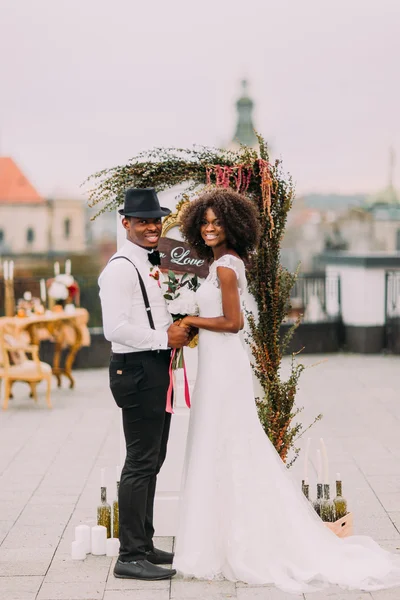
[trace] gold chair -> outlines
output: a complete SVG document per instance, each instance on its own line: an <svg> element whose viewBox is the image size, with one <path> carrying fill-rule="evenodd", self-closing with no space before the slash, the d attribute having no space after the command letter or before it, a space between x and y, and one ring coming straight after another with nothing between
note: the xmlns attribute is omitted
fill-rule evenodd
<svg viewBox="0 0 400 600"><path fill-rule="evenodd" d="M31 391L31 395L37 403L38 398L37 396L36 385L43 380L47 381L46 401L49 408L52 406L50 397L51 389L52 367L48 364L40 361L39 356L39 347L36 345L32 345L21 343L10 335L5 334L0 337L0 383L3 378L5 387L4 392L3 410L7 409L13 383L17 381L22 381L29 384ZM27 354L31 355L33 359L28 359Z"/></svg>

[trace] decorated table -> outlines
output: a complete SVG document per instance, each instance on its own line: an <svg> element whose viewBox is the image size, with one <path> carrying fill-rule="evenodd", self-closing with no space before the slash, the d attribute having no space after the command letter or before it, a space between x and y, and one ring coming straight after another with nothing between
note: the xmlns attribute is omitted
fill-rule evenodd
<svg viewBox="0 0 400 600"><path fill-rule="evenodd" d="M55 346L52 370L57 379L58 388L60 387L62 375L66 376L70 383L70 388L74 388L75 382L71 372L77 352L81 347L90 345L90 335L87 325L89 317L88 310L76 307L73 311L63 310L52 311L48 310L42 314L34 314L22 317L0 317L0 335L8 334L18 340L23 337L28 338L30 344L39 345L41 341L50 340L54 342ZM64 348L68 348L65 364L61 368L61 353Z"/></svg>

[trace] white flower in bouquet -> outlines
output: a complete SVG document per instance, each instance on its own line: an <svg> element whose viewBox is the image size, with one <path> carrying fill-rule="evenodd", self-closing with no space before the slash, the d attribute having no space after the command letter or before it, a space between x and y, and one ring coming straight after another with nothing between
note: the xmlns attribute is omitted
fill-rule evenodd
<svg viewBox="0 0 400 600"><path fill-rule="evenodd" d="M180 288L177 296L168 302L168 311L173 315L179 315L183 316L188 315L198 315L199 309L196 300L196 294L194 290L190 290L186 286Z"/></svg>
<svg viewBox="0 0 400 600"><path fill-rule="evenodd" d="M66 300L68 297L69 293L67 288L65 284L56 280L54 280L51 284L49 289L48 292L49 297L50 297L56 300Z"/></svg>
<svg viewBox="0 0 400 600"><path fill-rule="evenodd" d="M74 279L72 275L66 274L60 274L55 277L55 281L58 283L62 284L67 288L71 286L74 282Z"/></svg>

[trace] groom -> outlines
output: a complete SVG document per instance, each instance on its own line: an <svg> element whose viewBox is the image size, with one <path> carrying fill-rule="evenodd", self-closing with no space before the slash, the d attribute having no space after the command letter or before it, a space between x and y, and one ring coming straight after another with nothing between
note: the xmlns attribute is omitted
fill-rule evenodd
<svg viewBox="0 0 400 600"><path fill-rule="evenodd" d="M158 279L159 254L157 248L162 229L162 218L170 213L169 209L161 207L154 188L131 188L126 191L124 205L119 211L126 234L126 242L111 259L101 274L99 281L105 339L112 341L112 352L109 371L111 391L117 404L121 408L126 445L126 461L122 470L119 491L119 515L120 553L114 569L115 577L151 580L171 578L177 572L157 565L172 563L173 554L153 547L153 509L157 475L165 459L171 415L165 412L171 348L181 348L189 342L188 330L172 323Z"/></svg>

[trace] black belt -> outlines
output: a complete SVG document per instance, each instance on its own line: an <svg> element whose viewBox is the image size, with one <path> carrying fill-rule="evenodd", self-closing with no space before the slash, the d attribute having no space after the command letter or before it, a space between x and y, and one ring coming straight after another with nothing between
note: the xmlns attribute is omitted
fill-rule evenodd
<svg viewBox="0 0 400 600"><path fill-rule="evenodd" d="M134 362L134 361L148 358L153 354L166 353L170 354L172 350L168 349L158 350L150 351L152 350L135 352L125 353L117 353L111 352L111 360L128 363L129 362Z"/></svg>

